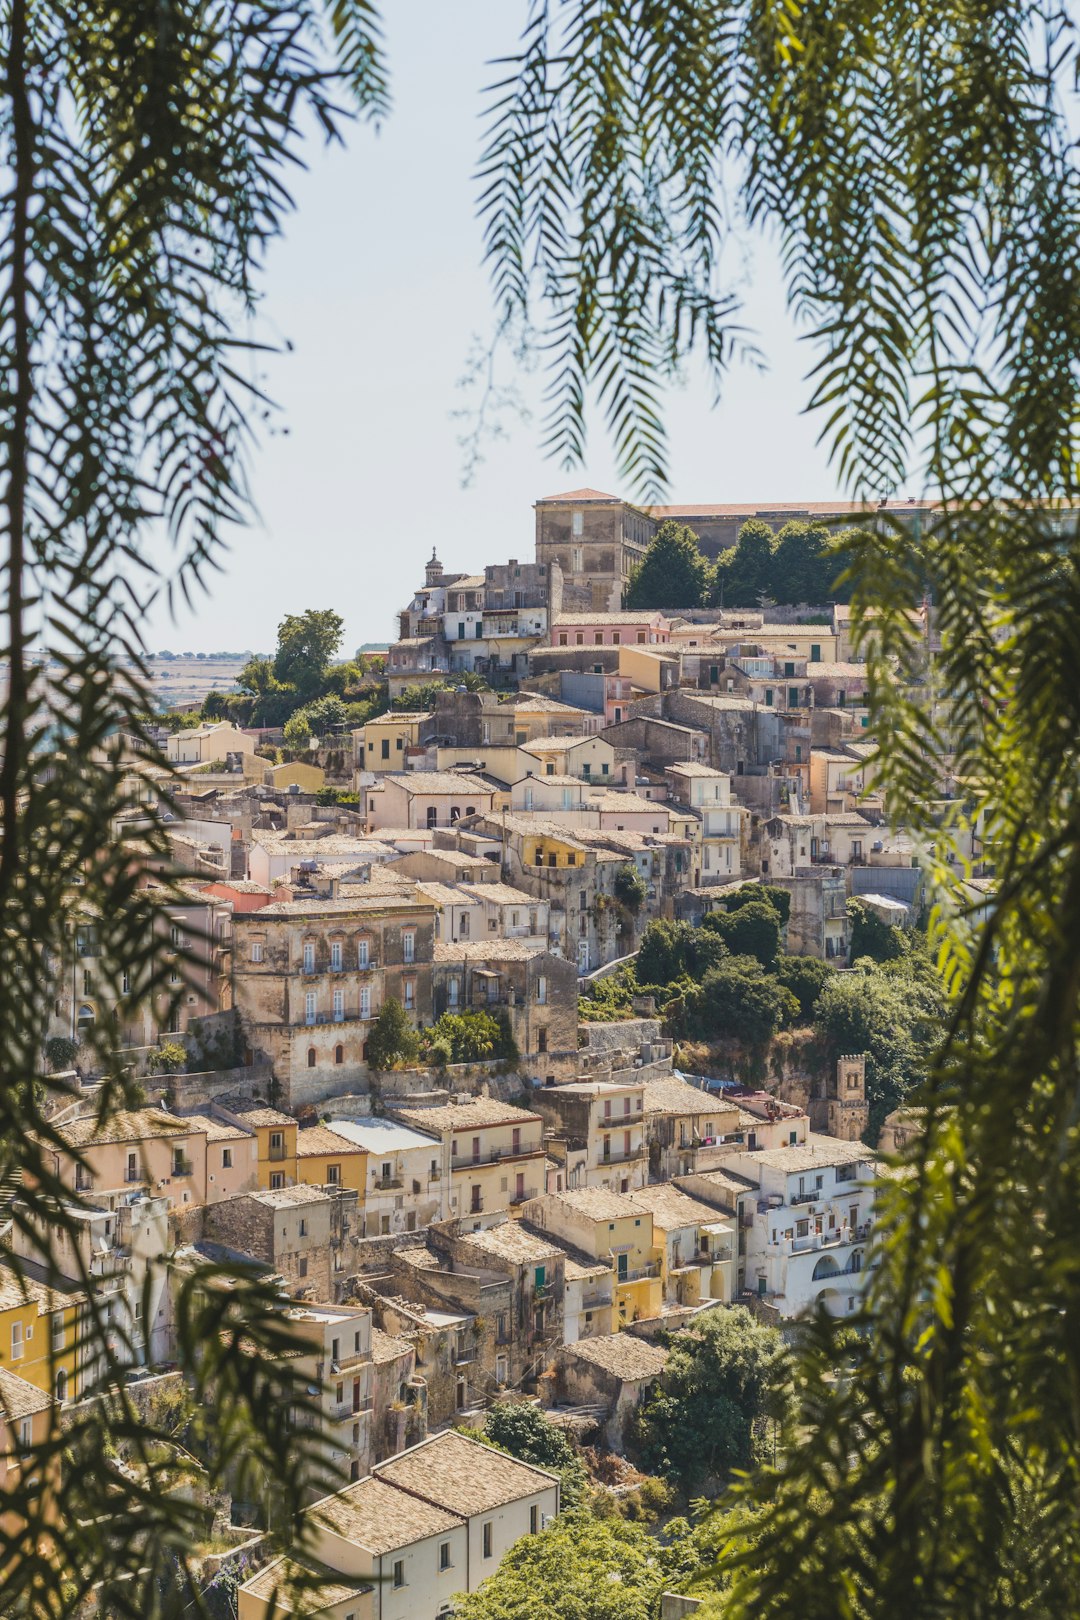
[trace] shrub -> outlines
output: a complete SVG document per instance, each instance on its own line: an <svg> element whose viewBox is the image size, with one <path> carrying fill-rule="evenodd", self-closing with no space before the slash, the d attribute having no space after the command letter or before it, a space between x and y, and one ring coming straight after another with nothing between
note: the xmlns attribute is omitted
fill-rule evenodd
<svg viewBox="0 0 1080 1620"><path fill-rule="evenodd" d="M147 1066L151 1074L166 1073L178 1073L184 1071L188 1062L188 1055L185 1047L178 1042L166 1041L148 1055Z"/></svg>
<svg viewBox="0 0 1080 1620"><path fill-rule="evenodd" d="M368 1043L368 1061L372 1070L381 1071L392 1069L396 1065L415 1061L420 1051L420 1039L410 1024L401 1002L389 996L382 1006L371 1028Z"/></svg>
<svg viewBox="0 0 1080 1620"><path fill-rule="evenodd" d="M629 862L619 867L614 879L614 893L617 900L630 912L636 915L647 898L647 888L635 865Z"/></svg>
<svg viewBox="0 0 1080 1620"><path fill-rule="evenodd" d="M800 1005L790 990L764 973L760 963L753 957L733 957L708 973L700 985L688 991L676 1021L681 1026L678 1032L692 1038L709 1040L731 1038L751 1044L765 1042L780 1028L796 1020Z"/></svg>
<svg viewBox="0 0 1080 1620"><path fill-rule="evenodd" d="M703 926L715 932L733 955L753 956L766 968L775 961L779 951L782 924L780 915L768 900L754 898L734 910L712 913L705 920Z"/></svg>
<svg viewBox="0 0 1080 1620"><path fill-rule="evenodd" d="M830 966L819 959L802 956L782 955L777 958L773 970L779 982L792 992L798 1001L801 1016L805 1019L811 1019L819 996L834 972Z"/></svg>
<svg viewBox="0 0 1080 1620"><path fill-rule="evenodd" d="M44 1051L47 1065L51 1073L72 1068L78 1052L78 1042L70 1037L54 1036L45 1041Z"/></svg>

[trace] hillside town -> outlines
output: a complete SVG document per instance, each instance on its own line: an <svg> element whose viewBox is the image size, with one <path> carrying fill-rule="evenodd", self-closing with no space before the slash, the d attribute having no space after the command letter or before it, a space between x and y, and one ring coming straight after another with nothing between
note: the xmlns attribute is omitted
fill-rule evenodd
<svg viewBox="0 0 1080 1620"><path fill-rule="evenodd" d="M365 722L296 734L197 700L155 717L160 756L128 738L131 796L115 828L142 886L168 892L159 986L119 1034L138 1103L102 1120L86 1036L125 1010L129 987L100 971L102 919L88 911L71 929L49 1000L50 1161L79 1237L61 1252L19 1214L19 1184L5 1186L6 1252L0 1260L0 1392L7 1431L0 1468L18 1473L19 1450L120 1380L143 1403L184 1399L177 1347L186 1290L223 1259L244 1263L278 1292L281 1316L300 1338L333 1492L313 1479L304 1554L279 1551L262 1504L239 1491L214 1505L206 1591L229 1577L239 1620L280 1614L280 1583L299 1574L317 1587L300 1612L353 1620L439 1620L566 1507L560 1473L487 1443L491 1413L521 1403L616 1467L634 1456L636 1423L680 1341L737 1308L787 1341L818 1311L855 1322L870 1277L881 1174L919 1126L873 1049L846 1049L821 1008L881 961L915 959L925 896L919 852L877 781L866 672L842 601L627 609L623 599L665 524L689 525L709 563L738 543L742 526L873 521L838 506L640 508L587 487L536 501L533 555L452 569L433 551L381 659L368 657ZM110 1366L84 1348L89 1308L116 1328ZM991 884L976 840L964 851L973 905ZM938 763L942 818L965 792L945 753ZM918 624L929 671L938 637L929 601Z"/></svg>

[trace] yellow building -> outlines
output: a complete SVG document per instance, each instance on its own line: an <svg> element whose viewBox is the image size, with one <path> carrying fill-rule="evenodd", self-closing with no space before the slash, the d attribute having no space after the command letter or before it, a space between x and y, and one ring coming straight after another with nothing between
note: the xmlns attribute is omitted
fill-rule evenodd
<svg viewBox="0 0 1080 1620"><path fill-rule="evenodd" d="M358 1192L358 1212L363 1219L368 1154L365 1148L337 1133L329 1126L320 1124L297 1131L296 1139L297 1180L302 1184L324 1187L339 1187Z"/></svg>
<svg viewBox="0 0 1080 1620"><path fill-rule="evenodd" d="M257 1143L257 1186L259 1190L279 1190L297 1182L297 1121L290 1116L266 1104L235 1101L228 1106L218 1103L215 1108L216 1114L255 1136Z"/></svg>
<svg viewBox="0 0 1080 1620"><path fill-rule="evenodd" d="M611 1263L614 1285L614 1318L617 1326L660 1315L663 1301L662 1263L664 1246L655 1244L651 1212L634 1202L634 1197L594 1187L543 1195L524 1206L524 1218L594 1259Z"/></svg>
<svg viewBox="0 0 1080 1620"><path fill-rule="evenodd" d="M78 1393L78 1322L82 1293L68 1286L48 1287L37 1276L38 1266L21 1261L18 1272L11 1263L0 1263L0 1367L61 1402L75 1399Z"/></svg>
<svg viewBox="0 0 1080 1620"><path fill-rule="evenodd" d="M275 766L267 766L263 773L263 785L281 790L295 786L306 792L316 792L325 785L325 773L322 767L299 761L294 761Z"/></svg>
<svg viewBox="0 0 1080 1620"><path fill-rule="evenodd" d="M362 732L354 732L356 769L380 772L400 771L406 768L405 761L408 751L420 747L422 735L429 731L432 717L428 711L390 711L367 721Z"/></svg>

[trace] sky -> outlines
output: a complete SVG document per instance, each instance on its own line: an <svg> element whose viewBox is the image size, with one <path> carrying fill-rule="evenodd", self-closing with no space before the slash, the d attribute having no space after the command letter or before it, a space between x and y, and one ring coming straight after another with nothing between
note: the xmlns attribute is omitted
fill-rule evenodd
<svg viewBox="0 0 1080 1620"><path fill-rule="evenodd" d="M344 150L311 140L291 186L297 207L268 255L258 335L289 350L266 363L265 382L279 409L253 454L249 475L257 513L247 528L234 530L224 567L192 611L154 613L148 629L149 648L181 651L270 650L283 614L333 606L346 620L344 651L395 635L395 614L411 597L434 545L448 570L480 571L486 563L533 558L534 500L583 485L623 494L601 422L593 421L585 465L568 471L542 454L539 410L530 422L508 421L508 438L490 444L469 488L462 488L461 387L472 343L491 333L492 307L475 210L482 90L492 78L491 59L513 51L526 0L383 0L394 107L382 129L353 125ZM715 409L703 379L692 379L667 396L672 502L777 502L831 498L840 492L811 420L801 413L811 357L786 312L774 251L763 243L739 270L748 324L769 361L764 374L743 365L729 375L724 398ZM521 378L523 401L538 405L540 377Z"/></svg>

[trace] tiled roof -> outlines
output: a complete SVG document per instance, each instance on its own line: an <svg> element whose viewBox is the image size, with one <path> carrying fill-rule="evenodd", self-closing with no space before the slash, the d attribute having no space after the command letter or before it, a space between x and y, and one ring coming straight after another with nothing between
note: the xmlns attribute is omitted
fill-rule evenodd
<svg viewBox="0 0 1080 1620"><path fill-rule="evenodd" d="M323 1614L337 1604L361 1597L373 1590L371 1585L344 1576L311 1559L280 1557L268 1564L243 1586L242 1590L252 1596L273 1603L274 1612L313 1616Z"/></svg>
<svg viewBox="0 0 1080 1620"><path fill-rule="evenodd" d="M537 694L524 694L521 699L513 704L513 713L549 713L568 716L582 716L589 712L577 706Z"/></svg>
<svg viewBox="0 0 1080 1620"><path fill-rule="evenodd" d="M257 1190L243 1195L272 1208L286 1208L315 1203L325 1203L330 1201L330 1195L320 1188L306 1184L296 1184L279 1189Z"/></svg>
<svg viewBox="0 0 1080 1620"><path fill-rule="evenodd" d="M83 1295L69 1288L64 1290L47 1286L30 1274L24 1262L19 1262L19 1271L14 1270L16 1262L9 1259L0 1264L0 1310L6 1310L29 1302L36 1303L39 1317L71 1306L80 1301Z"/></svg>
<svg viewBox="0 0 1080 1620"><path fill-rule="evenodd" d="M689 1115L722 1114L732 1108L724 1099L690 1085L674 1076L645 1080L643 1101L645 1114L670 1115L676 1116Z"/></svg>
<svg viewBox="0 0 1080 1620"><path fill-rule="evenodd" d="M839 662L817 661L807 663L805 679L857 677L867 678L867 665L863 662Z"/></svg>
<svg viewBox="0 0 1080 1620"><path fill-rule="evenodd" d="M667 1363L668 1352L664 1349L624 1331L611 1335L579 1340L562 1353L585 1361L626 1382L658 1377Z"/></svg>
<svg viewBox="0 0 1080 1620"><path fill-rule="evenodd" d="M748 1192L758 1193L758 1184L730 1170L715 1169L696 1172L696 1179L704 1181L714 1187L719 1194L731 1195L732 1199ZM756 1152L752 1156L755 1160L758 1156Z"/></svg>
<svg viewBox="0 0 1080 1620"><path fill-rule="evenodd" d="M51 1396L38 1389L23 1378L0 1366L0 1412L10 1420L21 1419L48 1409L53 1404Z"/></svg>
<svg viewBox="0 0 1080 1620"><path fill-rule="evenodd" d="M250 1139L250 1133L235 1125L222 1122L202 1114L190 1114L182 1117L195 1129L205 1132L208 1142L218 1142Z"/></svg>
<svg viewBox="0 0 1080 1620"><path fill-rule="evenodd" d="M650 626L655 624L657 620L664 621L665 615L659 610L626 610L615 612L568 612L560 614L554 621L553 629L563 627L574 628L592 625L617 627L624 626Z"/></svg>
<svg viewBox="0 0 1080 1620"><path fill-rule="evenodd" d="M345 1154L361 1154L365 1150L323 1123L298 1130L297 1139L297 1158L340 1153Z"/></svg>
<svg viewBox="0 0 1080 1620"><path fill-rule="evenodd" d="M447 1509L467 1515L483 1513L557 1485L557 1476L450 1430L431 1437L377 1467L376 1475Z"/></svg>
<svg viewBox="0 0 1080 1620"><path fill-rule="evenodd" d="M240 1117L249 1128L295 1126L297 1120L269 1105L260 1103L247 1103L241 1100L222 1099L222 1105L227 1111Z"/></svg>
<svg viewBox="0 0 1080 1620"><path fill-rule="evenodd" d="M464 883L460 885L460 892L471 896L481 903L491 903L507 905L536 906L536 898L523 891L505 883L498 882L475 884Z"/></svg>
<svg viewBox="0 0 1080 1620"><path fill-rule="evenodd" d="M407 1356L412 1351L412 1346L408 1340L387 1333L373 1325L371 1331L371 1355L374 1363L383 1363L393 1361Z"/></svg>
<svg viewBox="0 0 1080 1620"><path fill-rule="evenodd" d="M355 1483L314 1506L310 1511L317 1521L326 1525L340 1536L361 1546L378 1556L457 1528L463 1521L459 1514L399 1488L379 1477L373 1476Z"/></svg>
<svg viewBox="0 0 1080 1620"><path fill-rule="evenodd" d="M584 504L590 502L599 502L623 504L621 497L601 492L591 488L580 488L575 490L542 497L538 504L571 503L576 502Z"/></svg>
<svg viewBox="0 0 1080 1620"><path fill-rule="evenodd" d="M410 909L422 912L431 910L430 903L415 897L411 883L398 893L395 889L382 890L376 885L376 891L368 898L353 894L344 899L308 899L277 902L248 915L256 927L263 926L267 919L304 916L318 919L330 916L343 918L364 913Z"/></svg>
<svg viewBox="0 0 1080 1620"><path fill-rule="evenodd" d="M733 517L780 516L797 518L801 516L836 516L872 515L878 508L878 504L836 500L822 502L706 504L686 505L657 505L649 508L650 515L657 518L728 516ZM898 513L936 509L936 503L917 501L910 502L900 501L889 507L890 512Z"/></svg>
<svg viewBox="0 0 1080 1620"><path fill-rule="evenodd" d="M628 1194L615 1193L603 1188L586 1188L566 1189L559 1193L543 1195L545 1199L551 1199L574 1211L596 1220L608 1221L641 1215L641 1209L632 1202Z"/></svg>
<svg viewBox="0 0 1080 1620"><path fill-rule="evenodd" d="M642 1188L627 1194L630 1199L652 1213L654 1228L663 1231L716 1222L716 1212L710 1207L667 1183Z"/></svg>
<svg viewBox="0 0 1080 1620"><path fill-rule="evenodd" d="M561 1250L544 1236L526 1228L517 1220L506 1220L502 1224L472 1233L462 1239L469 1247L499 1259L526 1264L539 1264L560 1258Z"/></svg>
<svg viewBox="0 0 1080 1620"><path fill-rule="evenodd" d="M469 792L491 795L494 791L493 786L482 778L470 773L411 771L386 773L382 779L385 784L393 783L411 794L448 794Z"/></svg>
<svg viewBox="0 0 1080 1620"><path fill-rule="evenodd" d="M748 1156L748 1164L761 1165L789 1173L864 1162L873 1164L876 1158L875 1152L860 1142L843 1141L827 1136L811 1134L805 1143L758 1151Z"/></svg>
<svg viewBox="0 0 1080 1620"><path fill-rule="evenodd" d="M492 1098L475 1097L460 1103L449 1103L437 1106L396 1109L393 1115L408 1125L425 1130L440 1132L482 1128L488 1126L540 1123L538 1115Z"/></svg>
<svg viewBox="0 0 1080 1620"><path fill-rule="evenodd" d="M201 1128L187 1120L152 1108L118 1112L100 1123L96 1115L74 1120L56 1128L57 1133L69 1146L79 1148L90 1145L119 1143L188 1134L198 1134Z"/></svg>
<svg viewBox="0 0 1080 1620"><path fill-rule="evenodd" d="M524 961L546 952L547 947L543 942L520 939L492 939L485 940L456 942L436 941L433 947L433 962L440 963L499 961Z"/></svg>

